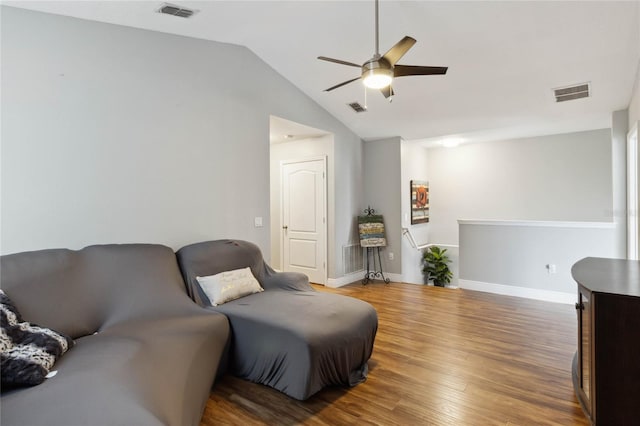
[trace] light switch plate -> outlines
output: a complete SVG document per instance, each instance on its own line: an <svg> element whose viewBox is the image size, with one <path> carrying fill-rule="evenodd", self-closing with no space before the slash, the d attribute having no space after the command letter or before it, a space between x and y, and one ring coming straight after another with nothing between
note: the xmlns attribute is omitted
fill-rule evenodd
<svg viewBox="0 0 640 426"><path fill-rule="evenodd" d="M254 220L254 226L257 227L263 227L263 218L261 217L255 217Z"/></svg>

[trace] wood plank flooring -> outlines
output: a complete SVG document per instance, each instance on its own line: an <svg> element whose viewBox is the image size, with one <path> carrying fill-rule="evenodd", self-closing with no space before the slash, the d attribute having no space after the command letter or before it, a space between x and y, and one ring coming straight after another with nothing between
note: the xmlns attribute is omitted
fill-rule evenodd
<svg viewBox="0 0 640 426"><path fill-rule="evenodd" d="M393 283L387 285L375 283L364 286L357 283L337 289L315 286L320 291L327 291L359 298L372 304L379 313L379 327L367 381L351 389L327 388L303 402L294 400L272 389L226 375L213 388L200 426L227 425L330 425L363 424L394 425L588 425L573 392L571 377L571 361L576 348L576 314L572 306L463 290Z"/></svg>

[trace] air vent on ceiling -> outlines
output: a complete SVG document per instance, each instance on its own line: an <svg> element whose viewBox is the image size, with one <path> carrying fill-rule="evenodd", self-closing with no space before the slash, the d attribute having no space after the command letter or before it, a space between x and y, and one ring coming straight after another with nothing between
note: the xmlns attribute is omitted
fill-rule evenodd
<svg viewBox="0 0 640 426"><path fill-rule="evenodd" d="M581 84L565 87L553 89L556 102L561 102L583 98L590 97L590 83L581 83Z"/></svg>
<svg viewBox="0 0 640 426"><path fill-rule="evenodd" d="M191 16L198 11L188 9L174 5L166 3L161 5L161 7L156 12L161 13L180 17L187 18L191 17Z"/></svg>
<svg viewBox="0 0 640 426"><path fill-rule="evenodd" d="M367 110L367 109L357 102L353 102L348 104L355 112L359 113L366 112Z"/></svg>

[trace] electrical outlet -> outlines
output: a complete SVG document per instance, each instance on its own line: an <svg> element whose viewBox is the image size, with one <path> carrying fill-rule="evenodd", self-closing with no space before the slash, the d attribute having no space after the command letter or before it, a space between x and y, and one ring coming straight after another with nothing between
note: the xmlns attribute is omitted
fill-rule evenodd
<svg viewBox="0 0 640 426"><path fill-rule="evenodd" d="M557 273L557 269L555 264L549 264L547 265L546 265L549 274L555 274Z"/></svg>
<svg viewBox="0 0 640 426"><path fill-rule="evenodd" d="M388 259L391 261L395 260L394 259L394 254L393 252L389 252L388 255Z"/></svg>

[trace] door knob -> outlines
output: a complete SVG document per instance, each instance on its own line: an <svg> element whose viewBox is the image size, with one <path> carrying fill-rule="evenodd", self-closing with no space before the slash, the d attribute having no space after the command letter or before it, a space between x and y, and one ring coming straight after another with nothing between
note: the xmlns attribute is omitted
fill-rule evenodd
<svg viewBox="0 0 640 426"><path fill-rule="evenodd" d="M286 230L288 229L288 226L284 225L286 226L283 226L283 229Z"/></svg>

